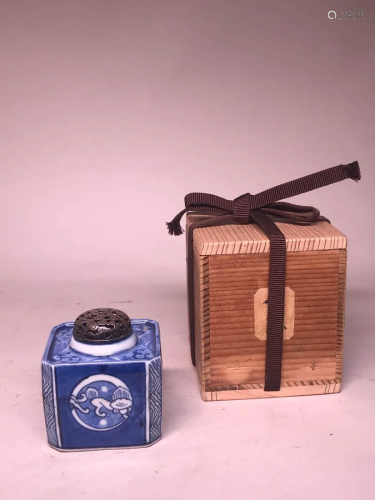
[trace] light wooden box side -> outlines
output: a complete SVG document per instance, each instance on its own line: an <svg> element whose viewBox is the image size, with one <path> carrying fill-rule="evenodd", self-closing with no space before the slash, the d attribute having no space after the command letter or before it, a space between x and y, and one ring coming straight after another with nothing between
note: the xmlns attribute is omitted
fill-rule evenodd
<svg viewBox="0 0 375 500"><path fill-rule="evenodd" d="M282 387L281 392L267 392L263 390L266 341L259 340L254 334L254 295L259 288L268 287L269 242L257 226L224 226L194 230L195 312L195 325L197 368L203 400L216 400L290 396L339 392L341 384L342 368L346 270L346 237L327 223L314 226L302 227L283 224L283 231L287 238L288 255L287 260L287 285L296 292L295 335L288 340L284 340ZM195 220L200 216L188 216L188 224Z"/></svg>

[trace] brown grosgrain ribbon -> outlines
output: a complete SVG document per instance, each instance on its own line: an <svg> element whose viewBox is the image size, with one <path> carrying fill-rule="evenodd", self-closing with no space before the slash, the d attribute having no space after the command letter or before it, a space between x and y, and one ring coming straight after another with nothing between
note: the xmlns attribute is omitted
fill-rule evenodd
<svg viewBox="0 0 375 500"><path fill-rule="evenodd" d="M195 365L194 282L193 259L193 229L226 224L248 224L254 222L260 226L270 240L270 258L266 354L265 383L264 391L280 391L281 380L285 290L286 252L286 240L283 234L272 219L283 219L285 223L296 222L308 223L318 221L329 221L314 207L296 205L279 201L294 196L320 188L349 178L359 182L361 177L359 165L356 161L345 165L339 165L272 188L255 195L245 194L232 201L214 195L202 193L190 193L185 198L185 209L178 214L171 222L167 223L169 234L174 235L181 235L183 231L180 224L182 216L188 212L213 215L205 220L191 224L188 231L188 290L191 356L193 365Z"/></svg>

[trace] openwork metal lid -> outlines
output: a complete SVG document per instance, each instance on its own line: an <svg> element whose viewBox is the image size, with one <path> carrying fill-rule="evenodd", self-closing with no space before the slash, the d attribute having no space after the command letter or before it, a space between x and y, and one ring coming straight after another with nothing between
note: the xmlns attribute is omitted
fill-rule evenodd
<svg viewBox="0 0 375 500"><path fill-rule="evenodd" d="M73 336L76 341L86 344L92 344L99 345L115 343L129 338L132 334L131 321L127 314L120 310L109 308L100 308L86 311L77 317L74 324L73 331Z"/></svg>

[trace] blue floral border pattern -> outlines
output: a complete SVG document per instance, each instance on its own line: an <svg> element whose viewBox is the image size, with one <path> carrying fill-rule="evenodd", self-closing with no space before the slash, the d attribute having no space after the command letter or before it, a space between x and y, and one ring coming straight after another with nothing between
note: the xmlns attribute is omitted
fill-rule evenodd
<svg viewBox="0 0 375 500"><path fill-rule="evenodd" d="M58 446L58 442L57 429L55 415L54 403L53 386L53 367L46 363L42 363L42 385L43 399L44 411L47 433L48 441L50 445L54 446Z"/></svg>
<svg viewBox="0 0 375 500"><path fill-rule="evenodd" d="M149 365L149 438L150 444L161 437L162 409L162 362L160 356L151 361Z"/></svg>

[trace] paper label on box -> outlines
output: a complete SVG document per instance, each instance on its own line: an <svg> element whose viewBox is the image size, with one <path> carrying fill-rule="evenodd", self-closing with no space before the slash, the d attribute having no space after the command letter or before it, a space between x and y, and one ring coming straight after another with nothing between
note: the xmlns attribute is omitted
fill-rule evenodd
<svg viewBox="0 0 375 500"><path fill-rule="evenodd" d="M260 340L267 340L267 325L268 303L268 288L260 288L254 296L254 310L255 336ZM284 323L284 332L283 339L286 340L290 339L294 334L295 306L295 293L291 288L287 287L285 289Z"/></svg>

